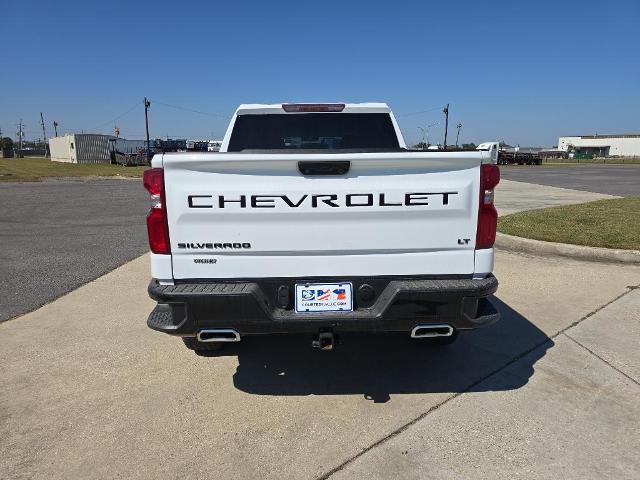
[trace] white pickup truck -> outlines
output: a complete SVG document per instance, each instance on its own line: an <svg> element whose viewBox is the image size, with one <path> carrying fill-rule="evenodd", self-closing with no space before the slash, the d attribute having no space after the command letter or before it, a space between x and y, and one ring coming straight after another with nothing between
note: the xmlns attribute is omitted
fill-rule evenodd
<svg viewBox="0 0 640 480"><path fill-rule="evenodd" d="M492 273L497 215L493 202L493 191L499 181L496 143L482 144L476 151L410 151L407 147L392 112L385 103L313 104L241 105L234 114L218 153L168 153L155 155L143 183L152 198L147 221L153 278L148 293L158 304L147 319L149 328L181 337L191 350L211 350L249 335L279 333L308 333L314 346L330 350L339 332L404 332L414 338L429 338L438 343L450 343L459 332L493 323L500 317L489 298L499 285Z"/></svg>

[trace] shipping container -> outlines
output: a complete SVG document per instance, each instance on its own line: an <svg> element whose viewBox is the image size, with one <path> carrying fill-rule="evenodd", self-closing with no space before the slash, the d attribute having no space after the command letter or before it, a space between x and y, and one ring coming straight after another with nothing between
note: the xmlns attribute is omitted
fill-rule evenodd
<svg viewBox="0 0 640 480"><path fill-rule="evenodd" d="M84 164L97 163L111 163L116 152L125 155L133 155L146 150L146 142L143 140L129 140L108 135L96 134L68 134L63 136L50 138L49 143L52 161Z"/></svg>
<svg viewBox="0 0 640 480"><path fill-rule="evenodd" d="M72 163L111 163L111 151L109 139L110 135L88 134L70 134L62 136L50 138L49 143L52 161Z"/></svg>

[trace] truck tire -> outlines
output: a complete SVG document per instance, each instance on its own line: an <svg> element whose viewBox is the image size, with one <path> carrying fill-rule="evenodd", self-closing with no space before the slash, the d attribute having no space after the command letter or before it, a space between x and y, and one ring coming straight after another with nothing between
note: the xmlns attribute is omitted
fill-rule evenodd
<svg viewBox="0 0 640 480"><path fill-rule="evenodd" d="M198 352L208 352L217 351L223 348L224 344L221 342L200 342L194 337L183 337L182 339L186 347L191 350Z"/></svg>

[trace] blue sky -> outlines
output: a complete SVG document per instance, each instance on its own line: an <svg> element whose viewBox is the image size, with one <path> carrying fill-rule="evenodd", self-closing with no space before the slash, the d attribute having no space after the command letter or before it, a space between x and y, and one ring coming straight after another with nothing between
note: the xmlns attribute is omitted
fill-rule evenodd
<svg viewBox="0 0 640 480"><path fill-rule="evenodd" d="M104 2L8 0L2 4L2 51L4 62L0 75L0 129L13 137L19 118L24 119L28 138L39 137L39 112L43 110L48 131L54 119L60 124L59 132L89 131L111 133L117 124L125 138L142 138L144 131L143 96L151 98L150 125L151 137L222 137L230 114L239 103L274 103L286 101L384 101L392 107L408 140L415 143L422 137L417 127L440 122L430 129L431 141L441 140L443 125L441 106L450 102L450 126L462 121L461 141L504 140L515 145L556 145L558 135L640 132L640 4L637 0L581 1L498 1L414 2L284 1L256 2L156 1Z"/></svg>

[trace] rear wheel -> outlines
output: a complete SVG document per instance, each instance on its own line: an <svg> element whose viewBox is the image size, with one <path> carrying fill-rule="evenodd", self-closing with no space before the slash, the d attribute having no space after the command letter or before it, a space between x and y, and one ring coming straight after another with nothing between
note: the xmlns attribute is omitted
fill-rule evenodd
<svg viewBox="0 0 640 480"><path fill-rule="evenodd" d="M202 342L198 341L195 337L183 337L182 339L186 347L191 350L198 352L207 352L218 351L225 345L221 342Z"/></svg>

